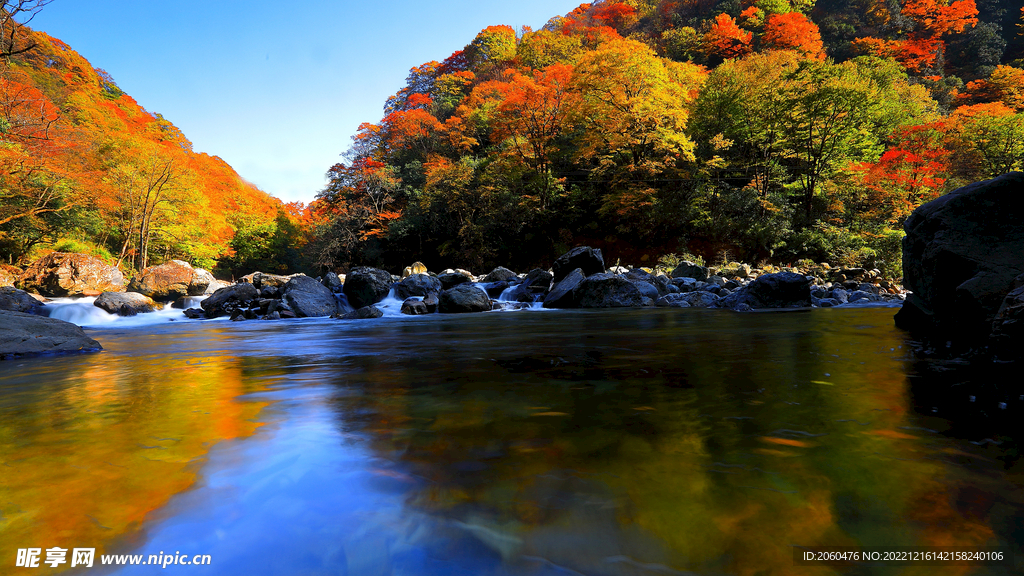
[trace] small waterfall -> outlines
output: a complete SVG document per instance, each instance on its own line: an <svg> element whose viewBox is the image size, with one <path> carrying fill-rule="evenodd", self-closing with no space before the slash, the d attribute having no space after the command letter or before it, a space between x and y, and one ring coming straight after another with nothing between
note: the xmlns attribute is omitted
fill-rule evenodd
<svg viewBox="0 0 1024 576"><path fill-rule="evenodd" d="M84 297L80 298L61 298L53 299L45 304L44 309L49 317L63 320L84 327L125 327L142 326L175 321L189 322L198 320L191 320L184 316L183 309L171 307L170 303L166 303L163 308L149 313L141 313L135 316L123 317L116 314L111 314L94 305L96 297ZM184 303L186 308L199 307L205 296L186 297Z"/></svg>

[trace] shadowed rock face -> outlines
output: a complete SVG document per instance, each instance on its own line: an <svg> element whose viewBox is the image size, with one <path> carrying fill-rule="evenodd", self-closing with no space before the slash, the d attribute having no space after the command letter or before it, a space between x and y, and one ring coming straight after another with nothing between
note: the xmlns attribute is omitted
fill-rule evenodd
<svg viewBox="0 0 1024 576"><path fill-rule="evenodd" d="M578 307L585 308L630 307L641 306L643 302L643 297L638 287L627 279L610 273L599 273L588 277L582 282L576 292Z"/></svg>
<svg viewBox="0 0 1024 576"><path fill-rule="evenodd" d="M125 291L123 274L115 267L107 265L97 258L83 254L64 253L54 252L36 261L21 274L16 283L17 287L29 292L35 292L47 296L78 296L88 291L97 292L121 292Z"/></svg>
<svg viewBox="0 0 1024 576"><path fill-rule="evenodd" d="M379 269L368 267L358 267L351 270L346 277L343 290L351 306L358 309L382 301L388 294L392 284L392 279L390 273Z"/></svg>
<svg viewBox="0 0 1024 576"><path fill-rule="evenodd" d="M461 313L490 311L491 307L490 299L484 291L471 284L461 284L441 293L439 297L439 311L443 313Z"/></svg>
<svg viewBox="0 0 1024 576"><path fill-rule="evenodd" d="M749 284L724 297L716 304L721 307L736 308L745 303L749 308L778 308L811 307L810 285L812 280L800 274L788 272L763 275Z"/></svg>
<svg viewBox="0 0 1024 576"><path fill-rule="evenodd" d="M559 257L552 265L553 282L558 283L578 267L586 276L605 272L605 267L601 250L584 246L580 246L573 249Z"/></svg>
<svg viewBox="0 0 1024 576"><path fill-rule="evenodd" d="M1010 173L991 180L968 185L917 208L904 225L906 236L903 241L904 286L912 292L896 317L896 326L915 331L926 331L939 335L974 338L987 335L1006 296L1014 287L1014 280L1024 272L1024 173Z"/></svg>
<svg viewBox="0 0 1024 576"><path fill-rule="evenodd" d="M283 299L298 317L315 317L330 316L338 311L337 301L330 289L314 279L304 275L299 275L291 278L282 289Z"/></svg>
<svg viewBox="0 0 1024 576"><path fill-rule="evenodd" d="M0 360L22 356L59 353L96 351L103 349L100 344L87 336L81 328L65 321L12 311L0 311Z"/></svg>
<svg viewBox="0 0 1024 576"><path fill-rule="evenodd" d="M42 304L26 292L9 286L2 286L0 289L0 310L12 311L38 315L41 311Z"/></svg>

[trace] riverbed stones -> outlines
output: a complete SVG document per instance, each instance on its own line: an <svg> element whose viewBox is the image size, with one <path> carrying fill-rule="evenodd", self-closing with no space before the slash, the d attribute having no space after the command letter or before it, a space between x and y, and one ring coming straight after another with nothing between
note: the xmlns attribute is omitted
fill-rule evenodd
<svg viewBox="0 0 1024 576"><path fill-rule="evenodd" d="M11 311L32 314L42 314L42 304L36 299L26 292L10 286L2 286L0 289L0 310Z"/></svg>
<svg viewBox="0 0 1024 576"><path fill-rule="evenodd" d="M580 284L576 292L577 305L581 308L638 307L643 305L643 295L634 283L624 277L609 273L599 273L587 277ZM657 291L651 286L655 295Z"/></svg>
<svg viewBox="0 0 1024 576"><path fill-rule="evenodd" d="M566 275L563 279L556 283L544 299L543 304L543 308L573 308L577 306L576 292L581 283L586 279L582 269L578 268Z"/></svg>
<svg viewBox="0 0 1024 576"><path fill-rule="evenodd" d="M903 255L904 286L912 292L895 318L897 326L941 338L976 340L989 334L996 316L1016 277L1024 272L1024 178L1024 173L1015 172L965 186L918 207L904 224Z"/></svg>
<svg viewBox="0 0 1024 576"><path fill-rule="evenodd" d="M212 319L217 317L231 314L232 310L248 307L259 298L259 291L252 283L238 283L218 290L200 303L207 317Z"/></svg>
<svg viewBox="0 0 1024 576"><path fill-rule="evenodd" d="M442 292L439 296L439 311L443 313L458 313L483 312L491 309L490 299L484 291L471 284L461 284Z"/></svg>
<svg viewBox="0 0 1024 576"><path fill-rule="evenodd" d="M646 298L650 298L653 302L662 296L661 295L657 287L650 282L637 279L625 278L637 288L642 296Z"/></svg>
<svg viewBox="0 0 1024 576"><path fill-rule="evenodd" d="M740 304L746 304L753 309L766 308L786 308L811 307L811 298L810 287L812 282L812 278L793 272L781 272L779 273L761 275L755 280L738 289L734 292L725 296L716 304L720 307L736 309Z"/></svg>
<svg viewBox="0 0 1024 576"><path fill-rule="evenodd" d="M195 278L195 270L186 262L178 260L173 260L160 265L144 268L130 283L127 289L149 297L157 301L167 301L176 299L190 294L190 288ZM193 290L198 292L193 295L201 294L205 289L205 285L200 291L197 284Z"/></svg>
<svg viewBox="0 0 1024 576"><path fill-rule="evenodd" d="M576 269L580 269L585 276L606 272L602 253L600 249L596 249L586 246L578 246L565 253L555 260L552 266L553 280L557 284Z"/></svg>
<svg viewBox="0 0 1024 576"><path fill-rule="evenodd" d="M94 305L111 314L116 314L122 316L134 316L141 313L149 313L154 311L160 309L160 305L151 298L140 293L132 292L104 292L94 301Z"/></svg>
<svg viewBox="0 0 1024 576"><path fill-rule="evenodd" d="M86 335L82 328L69 322L15 311L0 310L0 360L33 355L78 352L97 351L103 349L100 344Z"/></svg>
<svg viewBox="0 0 1024 576"><path fill-rule="evenodd" d="M439 294L443 289L441 281L434 277L427 274L414 274L404 278L399 282L394 285L395 297L402 300L405 300L413 296L425 297L429 294Z"/></svg>
<svg viewBox="0 0 1024 576"><path fill-rule="evenodd" d="M383 300L389 294L392 284L392 277L390 273L380 269L369 267L358 267L353 269L347 274L344 286L344 292L351 306L356 309L375 304Z"/></svg>
<svg viewBox="0 0 1024 576"><path fill-rule="evenodd" d="M709 271L707 267L699 265L689 261L681 261L671 273L672 278L691 278L697 281L707 281L709 275Z"/></svg>
<svg viewBox="0 0 1024 576"><path fill-rule="evenodd" d="M332 291L321 283L306 275L298 275L291 278L282 289L282 299L298 317L318 317L329 316L338 312L337 301Z"/></svg>
<svg viewBox="0 0 1024 576"><path fill-rule="evenodd" d="M490 298L496 298L500 297L502 293L510 287L509 281L495 281L489 283L483 284L482 287L487 293Z"/></svg>
<svg viewBox="0 0 1024 576"><path fill-rule="evenodd" d="M124 291L124 276L116 267L107 265L97 258L83 254L53 252L36 261L21 274L15 284L20 289L52 297L79 296L88 291L104 292L109 291L113 292Z"/></svg>
<svg viewBox="0 0 1024 576"><path fill-rule="evenodd" d="M655 305L661 307L691 307L691 306L685 293L670 293L659 298L655 301Z"/></svg>

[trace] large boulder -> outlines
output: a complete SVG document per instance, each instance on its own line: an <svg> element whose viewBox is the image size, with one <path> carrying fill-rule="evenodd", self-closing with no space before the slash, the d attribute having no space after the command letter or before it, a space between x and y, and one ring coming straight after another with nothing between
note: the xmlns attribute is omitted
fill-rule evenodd
<svg viewBox="0 0 1024 576"><path fill-rule="evenodd" d="M533 292L542 293L546 293L550 287L554 276L551 272L538 268L529 271L522 285L527 287Z"/></svg>
<svg viewBox="0 0 1024 576"><path fill-rule="evenodd" d="M343 291L344 281L334 272L329 270L323 277L321 281L323 285L335 293L339 293Z"/></svg>
<svg viewBox="0 0 1024 576"><path fill-rule="evenodd" d="M425 297L429 294L439 294L443 289L441 282L436 278L427 274L414 274L404 278L399 282L394 285L395 297L404 301L410 297L415 296Z"/></svg>
<svg viewBox="0 0 1024 576"><path fill-rule="evenodd" d="M992 328L992 339L998 351L1003 355L1008 351L1013 351L1012 356L1024 356L1024 352L1019 345L1024 339L1024 276L1020 276L1015 283L1019 286L1007 294L996 315Z"/></svg>
<svg viewBox="0 0 1024 576"><path fill-rule="evenodd" d="M709 277L709 271L707 267L701 266L689 261L683 261L678 264L671 274L672 278L691 278L698 281L707 281Z"/></svg>
<svg viewBox="0 0 1024 576"><path fill-rule="evenodd" d="M351 306L356 309L375 304L383 300L389 294L392 284L392 277L390 273L380 269L369 267L358 267L353 269L347 274L343 290Z"/></svg>
<svg viewBox="0 0 1024 576"><path fill-rule="evenodd" d="M36 261L21 274L15 284L18 288L30 292L34 292L47 296L79 296L86 292L98 293L107 291L118 292L125 290L123 274L116 267L108 265L97 258L84 254L53 252Z"/></svg>
<svg viewBox="0 0 1024 576"><path fill-rule="evenodd" d="M194 271L194 277L188 288L188 295L193 296L198 296L206 294L212 284L217 282L211 272L197 267Z"/></svg>
<svg viewBox="0 0 1024 576"><path fill-rule="evenodd" d="M341 315L337 317L344 320L373 319L383 317L383 311L377 307L372 305L369 305L346 313Z"/></svg>
<svg viewBox="0 0 1024 576"><path fill-rule="evenodd" d="M577 305L582 308L634 307L643 306L643 296L637 286L624 277L609 273L599 273L587 277L580 285L576 292ZM656 293L656 289L651 285L652 290Z"/></svg>
<svg viewBox="0 0 1024 576"><path fill-rule="evenodd" d="M200 303L207 318L215 318L220 316L229 315L236 310L253 307L259 300L259 292L253 284L243 282L219 289Z"/></svg>
<svg viewBox="0 0 1024 576"><path fill-rule="evenodd" d="M662 295L657 287L652 283L647 281L627 278L627 280L637 288L642 296L653 300L657 300Z"/></svg>
<svg viewBox="0 0 1024 576"><path fill-rule="evenodd" d="M716 303L719 307L735 309L744 304L754 309L763 308L784 308L811 307L811 300L810 287L812 282L812 278L793 272L783 272L762 275L752 282L723 297Z"/></svg>
<svg viewBox="0 0 1024 576"><path fill-rule="evenodd" d="M441 282L443 290L447 290L461 284L473 282L472 276L459 272L449 272L447 273L443 273L437 276L437 279Z"/></svg>
<svg viewBox="0 0 1024 576"><path fill-rule="evenodd" d="M87 336L79 326L61 320L13 311L2 310L0 314L0 360L30 355L76 352L96 351L103 349L100 344Z"/></svg>
<svg viewBox="0 0 1024 576"><path fill-rule="evenodd" d="M518 275L514 272L506 268L499 266L486 275L481 281L481 283L508 282L514 279L518 281Z"/></svg>
<svg viewBox="0 0 1024 576"><path fill-rule="evenodd" d="M421 315L429 313L427 306L421 299L415 298L408 298L403 302L400 310L402 314L413 315Z"/></svg>
<svg viewBox="0 0 1024 576"><path fill-rule="evenodd" d="M202 294L206 287L205 285L198 289L197 283L191 291L196 274L191 265L183 261L174 260L157 266L145 268L131 282L128 287L129 291L136 292L158 301L164 301L173 300L188 295L195 290L199 291L194 295Z"/></svg>
<svg viewBox="0 0 1024 576"><path fill-rule="evenodd" d="M924 332L942 339L975 339L989 334L996 316L1006 296L1013 288L1014 279L1024 272L1024 173L1016 172L963 187L917 208L906 221L903 245L903 285L911 292L895 319L898 327Z"/></svg>
<svg viewBox="0 0 1024 576"><path fill-rule="evenodd" d="M329 316L338 312L337 301L332 291L321 283L314 279L304 275L299 275L290 279L284 286L282 290L282 299L298 317L316 317Z"/></svg>
<svg viewBox="0 0 1024 576"><path fill-rule="evenodd" d="M576 293L580 285L585 279L582 269L577 268L571 272L553 286L543 301L543 308L573 308L577 307Z"/></svg>
<svg viewBox="0 0 1024 576"><path fill-rule="evenodd" d="M487 311L491 309L490 299L484 291L471 284L461 284L443 292L439 296L439 311L443 313L462 313Z"/></svg>
<svg viewBox="0 0 1024 576"><path fill-rule="evenodd" d="M102 309L111 314L115 314L123 316L134 316L141 313L149 313L161 308L161 306L151 298L140 293L132 292L116 293L118 292L104 292L94 301L94 305Z"/></svg>
<svg viewBox="0 0 1024 576"><path fill-rule="evenodd" d="M40 314L42 307L41 303L26 292L9 286L0 286L0 310L11 311L32 314Z"/></svg>
<svg viewBox="0 0 1024 576"><path fill-rule="evenodd" d="M580 246L572 249L555 260L552 267L553 280L556 284L576 269L580 269L585 276L605 272L605 267L602 253L600 249L596 249L585 246Z"/></svg>

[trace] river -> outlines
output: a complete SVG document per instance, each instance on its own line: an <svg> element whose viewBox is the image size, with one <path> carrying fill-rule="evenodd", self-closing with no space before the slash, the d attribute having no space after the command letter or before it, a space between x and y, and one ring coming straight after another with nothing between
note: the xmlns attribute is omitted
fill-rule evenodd
<svg viewBox="0 0 1024 576"><path fill-rule="evenodd" d="M83 547L97 548L93 569L61 565L53 572L147 574L161 571L153 566L101 567L100 555L210 555L210 565L170 565L167 573L198 574L488 575L805 574L1008 574L1023 570L1024 504L1022 467L995 441L955 434L939 408L920 406L921 364L911 356L905 334L893 327L891 308L861 308L748 313L691 309L502 312L367 320L214 321L110 322L87 330L106 349L101 353L25 359L0 364L0 573L50 573L47 564L28 571L14 566L18 549ZM1013 566L824 567L795 565L793 547L857 546L1007 546L1017 553Z"/></svg>

